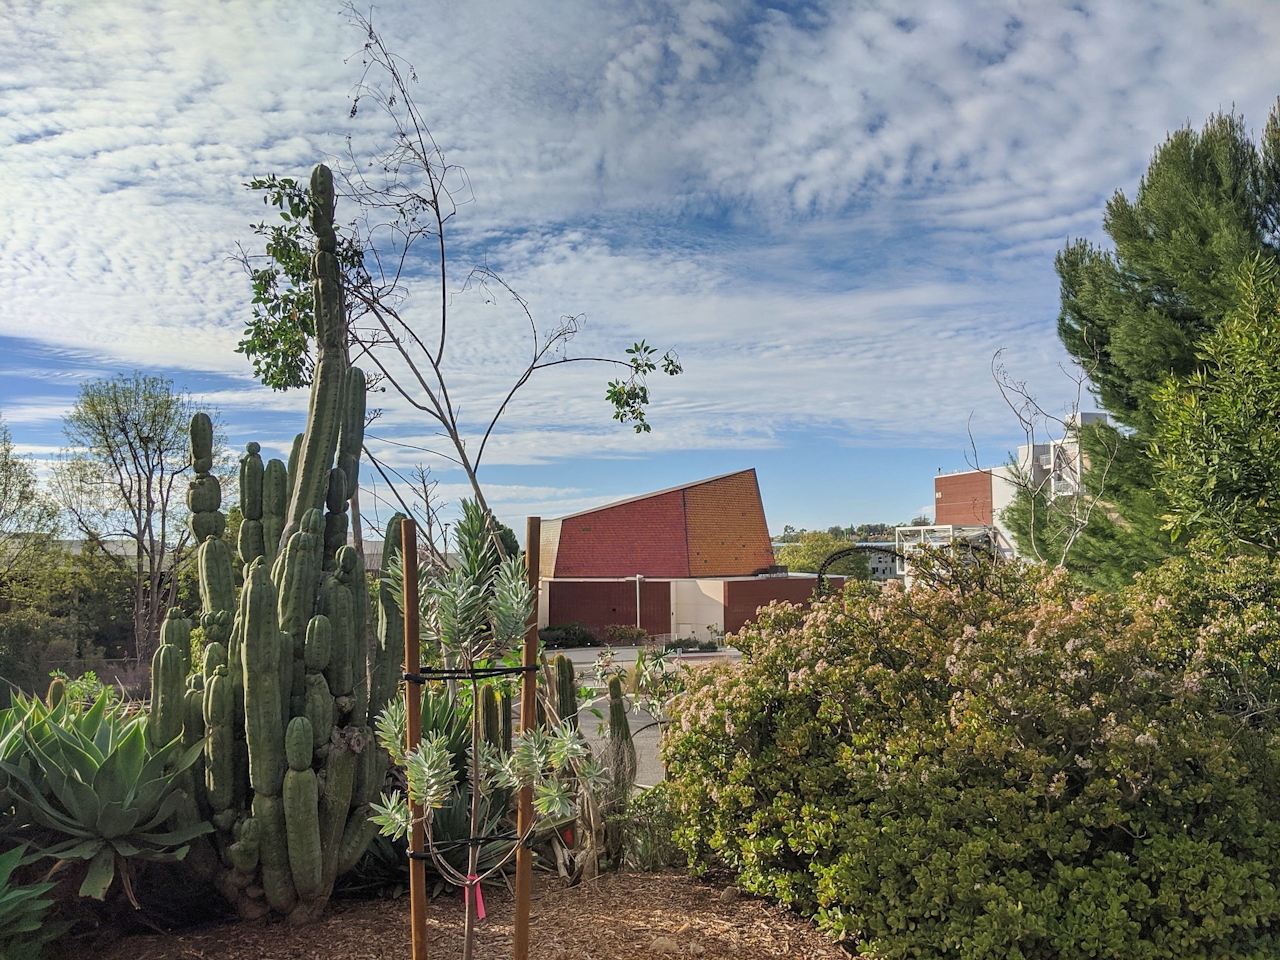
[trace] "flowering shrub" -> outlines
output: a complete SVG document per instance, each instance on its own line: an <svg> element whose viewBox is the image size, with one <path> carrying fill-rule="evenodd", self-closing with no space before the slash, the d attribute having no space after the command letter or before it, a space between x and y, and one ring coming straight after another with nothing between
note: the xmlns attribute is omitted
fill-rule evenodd
<svg viewBox="0 0 1280 960"><path fill-rule="evenodd" d="M870 957L1003 958L1257 958L1280 956L1280 692L1279 565L1266 560L1219 560L1206 555L1171 563L1118 595L1090 595L1060 571L1025 566L955 565L938 556L926 560L917 589L850 583L844 595L804 610L774 604L738 636L743 666L717 665L693 671L664 746L679 842L698 870L722 863L737 874L737 884L804 912Z"/></svg>

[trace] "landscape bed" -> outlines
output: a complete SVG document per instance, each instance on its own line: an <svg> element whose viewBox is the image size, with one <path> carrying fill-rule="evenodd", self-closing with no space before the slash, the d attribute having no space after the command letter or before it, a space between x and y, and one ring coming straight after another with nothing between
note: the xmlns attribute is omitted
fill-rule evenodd
<svg viewBox="0 0 1280 960"><path fill-rule="evenodd" d="M546 875L535 876L530 955L548 960L605 960L668 955L699 956L707 959L749 957L835 958L847 955L807 921L764 900L727 893L722 885L697 881L678 873L604 875L595 881L568 889ZM128 936L97 955L103 960L400 960L409 956L409 897L392 900L333 900L327 913L304 933L283 922L231 921L173 935ZM512 898L501 886L484 889L488 918L479 925L476 947L479 957L509 957L512 939ZM428 905L428 956L447 957L461 954L463 909L460 895L438 897Z"/></svg>

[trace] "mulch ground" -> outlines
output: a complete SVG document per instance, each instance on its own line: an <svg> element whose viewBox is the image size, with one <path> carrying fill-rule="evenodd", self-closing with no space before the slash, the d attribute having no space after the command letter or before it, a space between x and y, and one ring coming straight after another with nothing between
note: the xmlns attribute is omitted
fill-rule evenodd
<svg viewBox="0 0 1280 960"><path fill-rule="evenodd" d="M666 956L695 956L704 958L839 958L848 956L805 920L762 901L678 874L611 874L570 889L545 876L535 877L531 925L531 956L537 960L620 960ZM271 921L230 922L172 935L130 936L113 944L101 960L375 960L408 960L411 951L408 895L395 900L335 900L319 923L302 929ZM501 887L486 887L484 895L488 916L479 926L475 956L480 960L511 957L513 897ZM428 904L428 954L432 959L461 957L462 897L444 895Z"/></svg>

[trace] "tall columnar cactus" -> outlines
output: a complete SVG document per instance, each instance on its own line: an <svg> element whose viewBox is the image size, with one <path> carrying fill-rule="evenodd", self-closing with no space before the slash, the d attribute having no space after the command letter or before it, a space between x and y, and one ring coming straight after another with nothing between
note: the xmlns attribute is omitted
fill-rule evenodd
<svg viewBox="0 0 1280 960"><path fill-rule="evenodd" d="M187 503L191 512L190 527L195 543L203 543L207 537L221 537L225 529L225 516L220 512L221 490L218 478L211 473L213 461L213 424L207 414L197 412L193 417L190 426L190 456L194 477L188 484Z"/></svg>
<svg viewBox="0 0 1280 960"><path fill-rule="evenodd" d="M566 723L574 729L578 729L578 713L579 709L576 670L571 660L563 654L558 654L553 661L556 695L556 710L562 724Z"/></svg>
<svg viewBox="0 0 1280 960"><path fill-rule="evenodd" d="M363 562L346 541L349 503L358 475L365 404L365 376L345 360L346 326L335 257L332 178L321 165L312 174L317 357L306 430L298 437L288 466L276 459L263 464L258 443L249 443L240 462L240 501L244 517L236 543L244 581L237 598L235 559L216 519L195 520L203 627L207 641L202 668L183 685L169 680L169 661L182 662L181 646L157 656L163 736L177 715L177 733L205 743L197 801L215 825L219 887L249 918L273 911L298 922L314 918L325 905L338 875L353 866L375 833L368 804L381 793L388 757L372 738L372 722L398 688L404 623L385 583L379 587L376 636L370 637L371 606ZM192 458L196 476L189 499L196 517L216 512L222 496L211 474L212 424L200 414L192 421ZM399 545L389 534L387 556Z"/></svg>

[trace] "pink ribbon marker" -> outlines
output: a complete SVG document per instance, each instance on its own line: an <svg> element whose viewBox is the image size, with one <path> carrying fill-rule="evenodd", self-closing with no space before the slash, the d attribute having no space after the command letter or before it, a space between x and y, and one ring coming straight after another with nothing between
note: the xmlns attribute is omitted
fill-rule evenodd
<svg viewBox="0 0 1280 960"><path fill-rule="evenodd" d="M486 915L482 892L478 875L470 875L466 878L468 882L464 889L464 907L468 912L470 908L470 894L474 885L476 895L476 911L477 919L484 920Z"/></svg>

